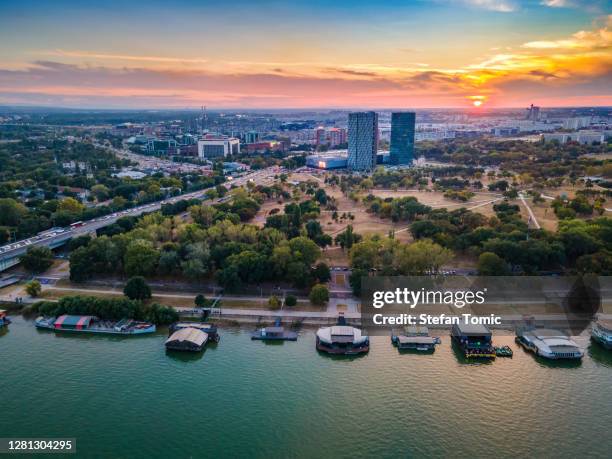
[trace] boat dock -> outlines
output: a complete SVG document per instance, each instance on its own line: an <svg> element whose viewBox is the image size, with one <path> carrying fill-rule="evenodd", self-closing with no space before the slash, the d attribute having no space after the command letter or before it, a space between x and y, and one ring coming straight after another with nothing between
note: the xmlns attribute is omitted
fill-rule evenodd
<svg viewBox="0 0 612 459"><path fill-rule="evenodd" d="M441 339L438 337L431 337L428 328L423 326L409 326L398 332L393 331L391 338L392 344L396 346L400 350L413 350L425 352L431 352L435 350L435 346L441 343Z"/></svg>
<svg viewBox="0 0 612 459"><path fill-rule="evenodd" d="M287 331L281 324L281 319L277 318L274 326L261 328L253 333L251 337L252 340L273 341L296 341L298 337L298 333L291 331Z"/></svg>

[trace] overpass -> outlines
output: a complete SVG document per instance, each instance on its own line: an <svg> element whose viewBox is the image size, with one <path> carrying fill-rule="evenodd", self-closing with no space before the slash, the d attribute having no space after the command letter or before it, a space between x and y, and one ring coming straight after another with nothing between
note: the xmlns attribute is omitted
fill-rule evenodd
<svg viewBox="0 0 612 459"><path fill-rule="evenodd" d="M73 226L46 230L30 238L14 242L0 247L0 272L18 264L20 256L26 252L30 246L44 246L53 249L61 246L74 237L92 233L101 228L114 224L119 218L129 216L135 217L159 210L163 204L170 204L186 199L203 199L207 189L178 195L164 200L142 205L89 220ZM225 184L228 187L232 185L241 186L250 181L260 184L268 183L277 172L273 167L249 173ZM213 204L221 202L228 198L216 198L209 203Z"/></svg>

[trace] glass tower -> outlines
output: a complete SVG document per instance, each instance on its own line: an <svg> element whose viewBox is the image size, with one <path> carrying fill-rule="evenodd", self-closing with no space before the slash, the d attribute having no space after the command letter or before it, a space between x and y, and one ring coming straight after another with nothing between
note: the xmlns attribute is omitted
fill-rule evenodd
<svg viewBox="0 0 612 459"><path fill-rule="evenodd" d="M376 165L376 161L378 142L378 115L374 112L356 112L349 114L348 127L348 160L347 165L349 169L362 171L367 170L373 170Z"/></svg>
<svg viewBox="0 0 612 459"><path fill-rule="evenodd" d="M391 132L390 155L390 162L394 165L411 165L414 157L415 125L415 112L394 112L391 116Z"/></svg>

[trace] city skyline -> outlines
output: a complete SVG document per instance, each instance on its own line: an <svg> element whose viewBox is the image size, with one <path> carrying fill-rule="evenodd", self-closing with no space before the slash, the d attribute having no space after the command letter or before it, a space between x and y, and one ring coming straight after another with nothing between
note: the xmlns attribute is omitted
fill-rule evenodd
<svg viewBox="0 0 612 459"><path fill-rule="evenodd" d="M238 0L227 3L183 1L173 2L106 2L104 6L86 5L70 0L49 3L34 1L0 3L0 104L95 108L196 108L202 105L219 109L332 108L346 109L439 108L523 108L532 103L543 107L612 105L610 82L612 75L612 18L607 1L553 0L446 0L374 3L370 2L307 2L255 4Z"/></svg>

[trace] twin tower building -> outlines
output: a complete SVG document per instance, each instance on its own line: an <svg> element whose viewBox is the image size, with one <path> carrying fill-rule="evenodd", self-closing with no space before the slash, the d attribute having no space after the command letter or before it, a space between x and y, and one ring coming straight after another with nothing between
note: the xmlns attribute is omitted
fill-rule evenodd
<svg viewBox="0 0 612 459"><path fill-rule="evenodd" d="M357 112L349 114L348 125L348 158L347 165L349 169L361 171L373 170L376 166L377 162L378 136L378 114L374 112ZM390 165L409 165L413 162L414 152L415 128L415 112L393 112L391 118Z"/></svg>

